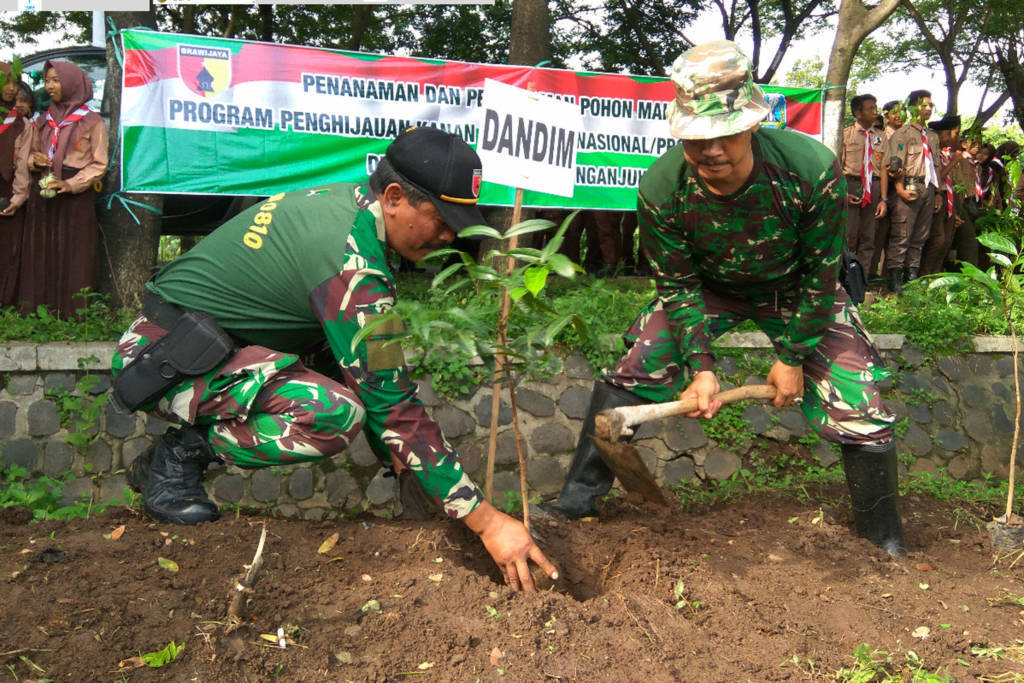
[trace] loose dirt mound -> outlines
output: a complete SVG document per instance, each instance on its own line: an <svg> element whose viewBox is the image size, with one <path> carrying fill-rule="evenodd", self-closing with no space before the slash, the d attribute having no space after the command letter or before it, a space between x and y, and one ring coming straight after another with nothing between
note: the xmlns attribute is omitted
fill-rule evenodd
<svg viewBox="0 0 1024 683"><path fill-rule="evenodd" d="M993 554L986 533L956 522L959 516L948 504L910 496L902 505L911 556L896 562L855 536L845 507L813 509L788 498L763 495L708 510L660 513L613 500L599 520L534 526L564 576L554 588L537 594L514 594L502 585L478 541L457 524L392 522L370 519L317 523L241 516L197 527L159 526L124 509L82 521L30 524L11 510L0 516L0 661L20 680L325 681L574 680L741 681L826 679L843 667L855 667L853 652L861 643L892 654L887 671L939 670L962 681L1024 673L1024 559ZM225 627L230 588L250 561L264 520L269 531L263 564L243 625L228 634ZM159 669L118 667L123 660L163 648L172 641L186 645L177 660ZM262 637L281 628L291 643L283 650ZM177 563L177 573L160 567L159 557ZM325 552L317 552L336 531L338 542Z"/></svg>

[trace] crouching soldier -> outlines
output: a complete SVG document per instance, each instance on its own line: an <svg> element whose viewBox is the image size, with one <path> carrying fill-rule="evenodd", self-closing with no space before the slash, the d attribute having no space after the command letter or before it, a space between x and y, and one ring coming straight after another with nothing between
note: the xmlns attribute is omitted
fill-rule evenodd
<svg viewBox="0 0 1024 683"><path fill-rule="evenodd" d="M485 222L477 206L482 164L474 151L459 138L434 128L410 128L394 139L366 186L332 184L276 195L230 220L149 281L142 312L119 341L112 363L115 398L129 410L143 410L184 426L170 430L129 466L128 481L143 497L146 514L161 521L184 525L216 520L220 514L202 486L207 465L218 462L249 468L324 460L344 450L361 429L381 462L395 463L412 474L449 518L461 520L477 533L512 588L534 588L526 560L532 559L554 578L558 575L521 523L495 509L463 470L458 457L416 397L399 345L384 343L401 329L378 329L354 345L357 332L393 307L396 296L395 280L387 265L387 248L414 262L451 243L457 230ZM327 342L335 366L326 375L305 366L298 356Z"/></svg>

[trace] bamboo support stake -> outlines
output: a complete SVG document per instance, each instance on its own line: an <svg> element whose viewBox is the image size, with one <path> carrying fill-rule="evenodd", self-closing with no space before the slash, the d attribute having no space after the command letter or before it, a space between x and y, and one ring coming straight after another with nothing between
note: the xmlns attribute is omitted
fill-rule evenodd
<svg viewBox="0 0 1024 683"><path fill-rule="evenodd" d="M255 553L252 562L249 566L244 577L235 581L231 591L231 596L228 609L228 622L227 633L233 630L243 623L247 593L251 593L262 565L265 542L267 533L266 524L264 523Z"/></svg>

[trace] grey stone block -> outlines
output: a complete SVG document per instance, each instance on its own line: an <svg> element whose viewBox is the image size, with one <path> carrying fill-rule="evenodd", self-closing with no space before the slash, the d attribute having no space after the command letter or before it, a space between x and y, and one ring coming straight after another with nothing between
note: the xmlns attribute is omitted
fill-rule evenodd
<svg viewBox="0 0 1024 683"><path fill-rule="evenodd" d="M511 429L508 429L498 434L496 445L495 462L502 465L518 464L518 453L514 431ZM527 443L523 443L524 458L529 458L529 448Z"/></svg>
<svg viewBox="0 0 1024 683"><path fill-rule="evenodd" d="M1015 400L1013 389L1005 383L997 381L991 384L991 391L998 399L1004 402L1010 402Z"/></svg>
<svg viewBox="0 0 1024 683"><path fill-rule="evenodd" d="M963 358L958 356L945 356L938 359L937 365L939 369L945 377L954 382L958 382L968 378L970 374Z"/></svg>
<svg viewBox="0 0 1024 683"><path fill-rule="evenodd" d="M811 451L812 454L822 466L827 468L839 461L840 455L830 442L819 440L813 447Z"/></svg>
<svg viewBox="0 0 1024 683"><path fill-rule="evenodd" d="M781 425L795 436L800 437L805 435L809 427L806 419L800 410L793 408L784 408L778 412L779 421Z"/></svg>
<svg viewBox="0 0 1024 683"><path fill-rule="evenodd" d="M325 490L328 502L332 505L337 505L346 508L354 507L362 498L359 485L351 474L347 470L341 469L327 473L325 480Z"/></svg>
<svg viewBox="0 0 1024 683"><path fill-rule="evenodd" d="M92 481L88 478L75 478L70 481L61 489L61 499L63 505L69 505L74 504L93 493L93 486Z"/></svg>
<svg viewBox="0 0 1024 683"><path fill-rule="evenodd" d="M37 346L37 361L39 370L80 370L79 360L94 357L96 361L87 361L83 367L89 370L109 370L111 358L116 346L116 342L53 342Z"/></svg>
<svg viewBox="0 0 1024 683"><path fill-rule="evenodd" d="M968 410L964 416L964 430L970 438L983 443L992 432L992 427L989 415L980 410Z"/></svg>
<svg viewBox="0 0 1024 683"><path fill-rule="evenodd" d="M772 414L764 407L758 404L752 404L745 407L742 413L742 417L750 426L751 431L755 434L762 434L771 424Z"/></svg>
<svg viewBox="0 0 1024 683"><path fill-rule="evenodd" d="M42 469L45 475L51 477L56 477L70 470L74 454L72 448L66 443L60 441L52 440L45 444Z"/></svg>
<svg viewBox="0 0 1024 683"><path fill-rule="evenodd" d="M368 467L379 463L378 459L371 449L364 433L360 431L355 438L350 446L344 452L348 459L357 466L364 467Z"/></svg>
<svg viewBox="0 0 1024 683"><path fill-rule="evenodd" d="M32 403L28 409L28 428L30 436L48 436L54 434L60 429L59 416L56 404L48 400L40 400Z"/></svg>
<svg viewBox="0 0 1024 683"><path fill-rule="evenodd" d="M889 398L883 398L883 405L890 413L894 414L897 420L907 417L908 413L906 404L901 401Z"/></svg>
<svg viewBox="0 0 1024 683"><path fill-rule="evenodd" d="M680 457L665 464L662 473L663 482L667 485L676 484L682 481L691 481L696 475L696 470L695 465L692 459L688 457Z"/></svg>
<svg viewBox="0 0 1024 683"><path fill-rule="evenodd" d="M121 455L121 466L126 468L144 451L153 444L148 438L138 437L139 438L129 439L122 444Z"/></svg>
<svg viewBox="0 0 1024 683"><path fill-rule="evenodd" d="M993 371L993 363L990 354L984 354L977 353L967 355L963 357L965 365L970 375L977 377L991 374Z"/></svg>
<svg viewBox="0 0 1024 683"><path fill-rule="evenodd" d="M560 409L564 415L572 419L584 419L589 408L592 392L592 387L572 386L566 389L560 397L558 403Z"/></svg>
<svg viewBox="0 0 1024 683"><path fill-rule="evenodd" d="M111 387L111 379L109 375L105 374L91 375L95 378L87 390L87 393L91 395L98 395L107 392Z"/></svg>
<svg viewBox="0 0 1024 683"><path fill-rule="evenodd" d="M527 479L529 487L533 490L545 496L556 494L561 490L566 473L565 469L556 458L548 457L536 457L530 459L527 464Z"/></svg>
<svg viewBox="0 0 1024 683"><path fill-rule="evenodd" d="M145 433L150 435L159 436L165 433L172 425L171 423L152 415L147 414L145 418Z"/></svg>
<svg viewBox="0 0 1024 683"><path fill-rule="evenodd" d="M564 358L564 371L567 377L571 379L594 379L594 371L589 362L585 357L579 354L573 353Z"/></svg>
<svg viewBox="0 0 1024 683"><path fill-rule="evenodd" d="M918 393L929 393L931 389L931 385L922 374L914 372L908 372L903 375L900 385L900 390L906 394L911 395Z"/></svg>
<svg viewBox="0 0 1024 683"><path fill-rule="evenodd" d="M693 418L675 417L665 421L664 440L669 449L676 453L687 453L707 444L709 440L699 420Z"/></svg>
<svg viewBox="0 0 1024 683"><path fill-rule="evenodd" d="M973 384L965 384L960 387L961 395L967 406L976 408L985 404L987 399L985 389L980 386Z"/></svg>
<svg viewBox="0 0 1024 683"><path fill-rule="evenodd" d="M92 466L92 471L97 473L108 472L112 469L113 461L113 453L110 445L102 439L97 439L91 443L86 455L86 463Z"/></svg>
<svg viewBox="0 0 1024 683"><path fill-rule="evenodd" d="M237 503L242 500L245 490L245 479L241 474L225 473L217 477L213 483L213 493L215 498L219 501L231 503Z"/></svg>
<svg viewBox="0 0 1024 683"><path fill-rule="evenodd" d="M917 425L912 423L908 428L902 440L902 448L911 450L915 455L922 456L927 454L931 451L933 444L930 435Z"/></svg>
<svg viewBox="0 0 1024 683"><path fill-rule="evenodd" d="M902 349L902 355L907 365L912 366L921 366L926 360L926 356L918 349L913 345L905 343Z"/></svg>
<svg viewBox="0 0 1024 683"><path fill-rule="evenodd" d="M76 388L76 379L73 373L47 373L44 377L44 392L74 392Z"/></svg>
<svg viewBox="0 0 1024 683"><path fill-rule="evenodd" d="M932 415L926 404L916 403L908 403L907 410L911 420L920 424L929 424L932 420Z"/></svg>
<svg viewBox="0 0 1024 683"><path fill-rule="evenodd" d="M729 355L722 355L716 359L716 375L733 375L739 372L737 359L733 356Z"/></svg>
<svg viewBox="0 0 1024 683"><path fill-rule="evenodd" d="M1001 404L994 404L991 406L992 424L994 432L1009 434L1013 432L1013 421L1008 417L1006 412Z"/></svg>
<svg viewBox="0 0 1024 683"><path fill-rule="evenodd" d="M250 484L251 494L254 499L261 502L272 502L277 500L281 493L282 476L279 472L269 469L261 469L254 471L250 478Z"/></svg>
<svg viewBox="0 0 1024 683"><path fill-rule="evenodd" d="M299 501L309 499L314 494L314 479L312 470L308 468L300 468L293 470L288 480L288 491L292 498Z"/></svg>
<svg viewBox="0 0 1024 683"><path fill-rule="evenodd" d="M0 456L4 463L16 465L27 469L30 473L37 471L39 456L39 449L36 443L31 439L26 438L11 440L4 444Z"/></svg>
<svg viewBox="0 0 1024 683"><path fill-rule="evenodd" d="M326 518L327 511L319 507L305 508L301 513L302 519L312 521L321 521Z"/></svg>
<svg viewBox="0 0 1024 683"><path fill-rule="evenodd" d="M553 416L555 405L553 400L537 392L521 387L516 390L516 400L518 408L536 417L542 418Z"/></svg>
<svg viewBox="0 0 1024 683"><path fill-rule="evenodd" d="M706 458L704 464L705 476L709 479L720 481L726 480L734 474L741 466L741 460L738 455L722 448L715 447L711 449Z"/></svg>
<svg viewBox="0 0 1024 683"><path fill-rule="evenodd" d="M33 343L10 343L0 345L0 371L6 372L19 371L34 371L37 367L37 345Z"/></svg>
<svg viewBox="0 0 1024 683"><path fill-rule="evenodd" d="M38 388L38 376L34 374L15 374L10 376L7 386L7 391L13 396L22 396L31 394Z"/></svg>
<svg viewBox="0 0 1024 683"><path fill-rule="evenodd" d="M1001 356L994 361L994 370L997 375L1001 377L1008 377L1012 382L1013 372L1013 361L1012 356Z"/></svg>
<svg viewBox="0 0 1024 683"><path fill-rule="evenodd" d="M949 475L958 480L967 480L976 477L979 471L976 459L972 460L960 454L949 461L948 468Z"/></svg>
<svg viewBox="0 0 1024 683"><path fill-rule="evenodd" d="M416 380L417 390L417 396L424 406L432 407L442 404L432 386L431 379L428 375L427 377Z"/></svg>
<svg viewBox="0 0 1024 683"><path fill-rule="evenodd" d="M17 413L18 407L14 402L8 401L0 401L0 439L5 439L15 434L15 418Z"/></svg>
<svg viewBox="0 0 1024 683"><path fill-rule="evenodd" d="M280 504L274 510L275 516L282 518L291 519L297 518L300 512L298 507L292 504Z"/></svg>
<svg viewBox="0 0 1024 683"><path fill-rule="evenodd" d="M533 451L537 453L560 453L572 451L576 445L576 435L566 426L555 423L545 423L535 429L529 439Z"/></svg>
<svg viewBox="0 0 1024 683"><path fill-rule="evenodd" d="M483 462L486 447L481 443L471 442L458 446L459 459L462 464L464 471L472 476L479 470Z"/></svg>
<svg viewBox="0 0 1024 683"><path fill-rule="evenodd" d="M122 474L116 474L103 477L99 480L100 487L99 496L100 501L106 503L119 503L124 500L124 489L128 486L126 477Z"/></svg>
<svg viewBox="0 0 1024 683"><path fill-rule="evenodd" d="M440 407L434 411L433 416L435 420L439 425L444 435L449 439L454 439L473 432L476 424L472 417L465 412L457 408L445 405Z"/></svg>
<svg viewBox="0 0 1024 683"><path fill-rule="evenodd" d="M960 433L951 429L940 429L935 435L933 439L937 447L946 451L953 452L959 451L965 449L968 445L967 439Z"/></svg>
<svg viewBox="0 0 1024 683"><path fill-rule="evenodd" d="M119 438L125 438L133 435L136 431L139 413L122 413L112 404L108 404L105 409L106 417L106 432L112 436Z"/></svg>
<svg viewBox="0 0 1024 683"><path fill-rule="evenodd" d="M633 440L654 438L660 436L664 427L665 420L652 420L633 426L634 433Z"/></svg>
<svg viewBox="0 0 1024 683"><path fill-rule="evenodd" d="M385 475L386 470L381 469L370 482L365 493L367 500L374 505L382 505L396 499L397 478Z"/></svg>
<svg viewBox="0 0 1024 683"><path fill-rule="evenodd" d="M478 424L483 427L489 428L491 424L491 420L493 396L493 392L488 391L481 394L474 410ZM511 405L499 394L498 426L510 425L512 416ZM444 429L446 436L448 435L448 430Z"/></svg>
<svg viewBox="0 0 1024 683"><path fill-rule="evenodd" d="M948 426L952 426L957 420L958 413L955 407L948 401L937 401L932 406L932 413L939 424Z"/></svg>
<svg viewBox="0 0 1024 683"><path fill-rule="evenodd" d="M494 501L499 504L504 500L506 492L512 491L519 495L520 491L520 482L518 473L506 471L495 472L493 484L494 486Z"/></svg>

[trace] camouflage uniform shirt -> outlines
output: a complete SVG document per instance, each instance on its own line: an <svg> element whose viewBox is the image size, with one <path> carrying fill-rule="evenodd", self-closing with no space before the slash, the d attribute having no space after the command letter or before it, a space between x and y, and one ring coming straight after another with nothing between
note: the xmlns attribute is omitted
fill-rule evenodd
<svg viewBox="0 0 1024 683"><path fill-rule="evenodd" d="M654 268L658 295L668 316L677 343L692 370L706 370L712 367L711 339L705 322L704 288L732 298L761 303L774 300L782 318L789 318L778 349L780 359L788 365L799 366L819 343L828 326L838 284L838 271L844 242L846 186L834 155L824 145L793 131L761 128L753 134L754 170L745 185L730 196L712 194L685 160L681 143L658 159L644 176L639 188L638 211L641 243Z"/></svg>
<svg viewBox="0 0 1024 683"><path fill-rule="evenodd" d="M389 463L392 455L410 468L451 517L460 518L471 512L482 499L482 493L463 470L457 456L418 399L398 344L383 345L388 335L400 330L387 330L353 346L351 341L364 324L391 309L396 299L395 280L388 267L383 215L367 188L337 184L279 194L246 211L213 232L196 247L162 270L148 288L183 308L206 311L240 342L298 355L328 341L342 382L353 390L366 409L364 432L376 456Z"/></svg>

